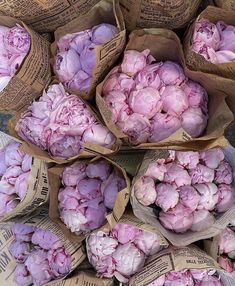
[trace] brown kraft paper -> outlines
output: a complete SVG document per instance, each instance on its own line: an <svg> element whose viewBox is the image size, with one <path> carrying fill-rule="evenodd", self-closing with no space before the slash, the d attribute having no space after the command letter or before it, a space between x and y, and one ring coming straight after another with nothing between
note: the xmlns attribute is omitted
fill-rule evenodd
<svg viewBox="0 0 235 286"><path fill-rule="evenodd" d="M9 0L5 1L0 1L0 14L5 15L11 16L19 19L32 26L32 28L39 32L53 32L57 28L63 25L77 17L86 14L93 6L97 4L100 0L72 0L74 1L66 0L19 0Z"/></svg>
<svg viewBox="0 0 235 286"><path fill-rule="evenodd" d="M18 110L34 99L38 97L44 88L49 84L51 75L50 71L49 54L49 42L44 38L32 30L22 22L13 18L5 16L0 16L0 25L8 27L12 27L19 24L25 28L29 34L31 39L31 44L30 49L23 62L20 68L10 81L3 91L0 92L0 110L14 111Z"/></svg>
<svg viewBox="0 0 235 286"><path fill-rule="evenodd" d="M215 24L219 21L223 21L227 24L235 26L235 11L230 10L230 11L225 10L217 7L209 6L197 17L196 21L192 23L189 27L184 40L184 50L186 59L186 63L189 68L193 70L196 70L228 78L235 80L235 63L233 62L228 63L214 64L208 61L202 56L196 53L191 49L192 43L193 33L194 35L195 22L203 18L206 19ZM234 88L234 82L233 84L233 90Z"/></svg>
<svg viewBox="0 0 235 286"><path fill-rule="evenodd" d="M216 5L219 7L220 7L227 10L235 10L235 0L214 0Z"/></svg>
<svg viewBox="0 0 235 286"><path fill-rule="evenodd" d="M155 227L159 229L163 236L170 241L173 245L180 246L185 246L190 244L199 240L206 239L213 237L217 235L229 224L231 220L235 219L235 205L225 212L216 216L214 224L209 228L203 231L194 232L192 231L188 231L182 234L178 233L168 230L162 226L160 222L156 216L152 208L144 206L140 203L139 203L134 194L134 185L137 180L146 173L149 164L155 161L160 158L165 158L169 155L168 151L164 150L152 150L147 152L145 156L142 164L135 178L133 179L131 193L131 202L134 214L142 221L150 224ZM230 145L223 149L225 155L225 159L231 166L234 171L235 169L235 149ZM235 182L233 179L233 186Z"/></svg>
<svg viewBox="0 0 235 286"><path fill-rule="evenodd" d="M30 105L26 106L20 111L14 114L14 116L9 120L8 125L9 133L16 138L22 143L21 150L34 157L44 161L47 163L51 163L51 162L59 164L69 163L67 162L73 161L78 158L86 158L93 157L99 155L109 156L109 155L117 153L122 144L121 140L117 138L115 144L109 149L105 147L88 142L84 144L84 150L78 155L74 157L70 158L66 160L53 157L51 157L47 151L44 151L37 146L31 143L26 142L16 133L15 127L23 112L26 111L29 106ZM99 115L97 111L93 108L86 102L83 100L86 105L88 109L95 117L99 122L105 125Z"/></svg>
<svg viewBox="0 0 235 286"><path fill-rule="evenodd" d="M231 80L227 80L217 76L188 70L185 66L183 53L181 44L179 39L175 33L169 30L163 29L145 29L143 30L136 30L131 33L125 50L135 50L142 51L146 49L150 49L150 54L156 58L157 62L162 61L169 60L177 62L183 66L185 71L186 76L195 81L200 83L207 91L209 96L208 112L209 118L207 127L202 136L197 138L191 138L182 128L178 130L173 134L167 138L159 142L153 143L143 143L132 148L141 149L154 149L158 148L190 150L198 150L206 148L218 138L222 136L226 127L227 127L234 118L232 113L225 101L226 95L230 101L233 102L234 94L234 89L231 85ZM96 102L99 110L108 128L119 138L128 143L128 137L120 130L116 126L112 120L112 114L110 110L102 97L102 88L104 83L112 71L111 70L102 83L97 86L96 93ZM235 102L233 109L235 112Z"/></svg>
<svg viewBox="0 0 235 286"><path fill-rule="evenodd" d="M184 27L191 19L195 15L200 3L203 1L199 0L193 0L195 1L187 0L128 0L120 0L120 4L125 21L127 29L131 31L137 28L159 28L178 29Z"/></svg>
<svg viewBox="0 0 235 286"><path fill-rule="evenodd" d="M28 180L26 195L23 201L18 204L14 209L3 217L0 222L4 222L17 216L22 216L31 213L41 205L47 202L49 198L49 188L48 179L47 164L39 159L32 158L32 165L30 173ZM4 148L9 143L16 139L1 132L0 132L0 149Z"/></svg>
<svg viewBox="0 0 235 286"><path fill-rule="evenodd" d="M52 221L57 224L57 225L63 232L66 237L73 242L80 242L84 240L86 236L85 234L77 235L75 233L71 232L61 220L58 208L58 194L62 183L61 182L60 176L68 165L58 165L53 167L48 170L49 182L51 187L50 198L49 215ZM123 214L127 205L129 201L130 191L130 181L124 169L122 169L119 165L107 158L104 158L118 169L125 179L127 187L124 189L118 192L114 207L111 213L106 216L108 223L104 226L107 228L112 228L119 220ZM91 163L95 161L103 158L104 157L96 157L90 160L86 160L85 162L89 162Z"/></svg>
<svg viewBox="0 0 235 286"><path fill-rule="evenodd" d="M167 273L171 271L180 271L186 269L203 269L201 270L210 269L216 269L220 276L224 286L232 286L230 278L219 266L215 260L204 252L195 246L185 247L180 248L173 246L154 255L149 257L146 261L145 265L141 271L131 277L128 286L146 286L153 282L162 275Z"/></svg>
<svg viewBox="0 0 235 286"><path fill-rule="evenodd" d="M125 26L122 14L119 5L119 1L115 0L107 0L99 2L86 16L79 17L62 27L58 28L55 32L55 42L51 46L52 58L51 62L54 63L54 58L57 53L57 43L59 39L67 34L69 34L82 31L103 23L108 23L113 25L118 28L119 32L116 36L104 45L98 45L95 47L96 59L96 64L93 71L91 84L90 88L88 92L76 91L72 89L68 89L69 93L77 94L88 101L94 97L95 89L98 83L100 82L110 69L118 58L124 49L126 41L126 35Z"/></svg>
<svg viewBox="0 0 235 286"><path fill-rule="evenodd" d="M16 223L22 223L34 226L45 230L50 231L57 235L63 244L65 248L72 257L72 262L71 273L85 258L85 251L82 245L77 243L71 243L64 235L60 228L51 221L48 216L48 208L43 207L38 209L33 213L20 219L15 220ZM14 270L18 263L16 261L11 255L8 249L11 243L14 239L14 236L11 230L11 222L6 224L1 224L0 227L0 274L0 285L16 285L13 279L13 274Z"/></svg>

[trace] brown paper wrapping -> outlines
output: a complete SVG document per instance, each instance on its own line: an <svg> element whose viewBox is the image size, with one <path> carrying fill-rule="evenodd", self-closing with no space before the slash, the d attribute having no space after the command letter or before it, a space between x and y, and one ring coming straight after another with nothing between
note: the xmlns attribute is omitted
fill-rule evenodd
<svg viewBox="0 0 235 286"><path fill-rule="evenodd" d="M210 269L216 269L220 276L224 286L229 286L235 284L230 284L231 281L229 276L222 270L214 259L201 250L195 246L185 247L180 248L172 246L148 258L142 270L130 278L128 286L147 286L161 276L171 271L180 271L186 269L203 269L201 270Z"/></svg>
<svg viewBox="0 0 235 286"><path fill-rule="evenodd" d="M216 5L219 7L220 7L227 10L235 10L235 0L214 0Z"/></svg>
<svg viewBox="0 0 235 286"><path fill-rule="evenodd" d="M97 4L100 0L72 0L74 1L66 0L19 0L9 0L5 1L0 1L0 14L15 17L19 19L32 26L32 28L39 32L53 32L57 28L63 25L77 17L86 14L93 6Z"/></svg>
<svg viewBox="0 0 235 286"><path fill-rule="evenodd" d="M187 65L190 69L204 72L232 79L235 80L235 63L233 62L230 63L214 64L208 61L202 56L198 54L191 50L192 40L193 35L195 26L195 21L188 29L186 36L184 40L184 49L186 60ZM196 21L203 18L208 20L213 23L217 23L219 21L223 21L227 24L235 26L235 11L230 10L230 11L225 10L217 7L212 6L208 6L198 17ZM234 83L230 82L233 84L233 91L234 89Z"/></svg>
<svg viewBox="0 0 235 286"><path fill-rule="evenodd" d="M176 29L181 28L187 24L195 14L197 10L199 5L203 1L197 0L192 1L188 0L176 0L178 1L170 0L171 1L165 0L120 0L120 4L124 17L127 29L129 30L133 30L136 28L161 28Z"/></svg>
<svg viewBox="0 0 235 286"><path fill-rule="evenodd" d="M230 95L229 99L233 102L234 95L233 97L234 90L231 86L229 81L214 75L191 71L185 68L185 74L191 79L198 82L207 90L209 97L209 102L208 106L209 112L209 117L208 124L203 136L192 139L182 128L164 140L156 143L143 143L132 148L141 149L152 149L161 148L170 149L197 150L206 148L218 138L223 135L225 129L233 119L233 115L225 101L225 96ZM134 50L142 51L146 49L150 49L150 54L154 56L158 62L167 60L176 61L184 67L184 58L182 48L179 39L174 32L164 29L145 29L133 31L130 36L126 49L127 50L135 49ZM118 129L112 120L112 114L104 100L101 96L102 92L102 88L105 81L109 76L109 73L103 82L97 86L96 93L96 102L100 112L108 128L118 137L128 142L127 136ZM235 110L235 103L234 105L234 112Z"/></svg>
<svg viewBox="0 0 235 286"><path fill-rule="evenodd" d="M217 216L213 225L209 228L203 231L197 232L188 231L182 234L173 232L164 228L159 221L156 216L152 208L143 206L141 203L139 203L134 194L133 187L132 186L131 194L131 202L133 209L134 214L142 221L158 228L162 235L168 239L173 245L180 246L185 246L190 244L199 240L206 239L217 235L228 225L231 220L235 219L235 205L231 207L228 211ZM145 174L149 164L157 159L162 158L166 158L168 155L168 151L164 150L147 151L142 164L136 176L133 181L132 185L133 186L138 179ZM223 149L225 156L226 161L230 164L233 170L235 170L235 149L230 145ZM233 180L233 185L235 182Z"/></svg>
<svg viewBox="0 0 235 286"><path fill-rule="evenodd" d="M48 170L49 180L51 188L50 197L49 215L52 221L57 224L58 228L59 226L63 232L71 241L76 242L80 242L84 240L86 236L85 234L77 235L71 232L66 226L60 219L60 216L58 208L58 193L61 185L61 181L60 176L64 170L67 165L57 165ZM114 207L111 213L106 216L108 223L106 223L105 227L109 228L114 226L119 220L123 214L128 203L129 199L130 185L130 181L124 169L122 169L119 165L107 158L104 158L108 161L121 172L124 177L126 181L127 187L119 192L116 199ZM99 159L101 159L104 157L96 157L90 160L86 160L86 162L93 162Z"/></svg>
<svg viewBox="0 0 235 286"><path fill-rule="evenodd" d="M78 158L86 158L93 157L99 155L110 156L108 155L114 154L118 151L121 146L121 140L117 139L114 145L109 149L105 147L98 145L90 143L84 143L84 150L78 155L74 157L68 159L68 160L51 157L47 151L44 151L34 144L23 141L21 137L17 133L15 130L16 125L21 116L21 113L27 110L28 106L26 106L19 112L15 113L13 117L9 120L8 125L9 133L16 138L22 143L21 150L34 157L44 161L47 163L53 162L58 164L62 164L67 163L74 160ZM93 107L91 107L88 103L83 100L86 105L88 109L95 117L100 123L104 124L98 114Z"/></svg>
<svg viewBox="0 0 235 286"><path fill-rule="evenodd" d="M32 212L36 209L41 205L47 202L49 198L49 188L48 179L47 164L39 159L32 158L32 165L30 173L28 180L27 189L26 195L23 201L18 204L13 210L4 216L4 218L0 219L0 222L4 222L17 216L20 216L28 214ZM16 139L0 131L0 149L4 148L7 144Z"/></svg>
<svg viewBox="0 0 235 286"><path fill-rule="evenodd" d="M96 65L93 71L92 80L90 88L88 92L77 91L70 89L68 89L69 92L80 95L83 99L89 100L94 97L95 89L97 85L103 78L113 65L121 53L124 49L126 41L126 34L124 22L122 14L119 5L119 1L115 0L110 1L102 1L98 4L86 15L82 17L78 17L64 26L59 28L55 32L55 42L51 46L52 57L52 63L57 52L57 43L60 38L67 34L78 32L91 28L102 23L108 23L113 25L118 28L119 32L116 36L104 45L99 45L95 47L96 59Z"/></svg>
<svg viewBox="0 0 235 286"><path fill-rule="evenodd" d="M57 235L70 255L72 256L72 262L71 273L85 258L85 251L82 245L77 243L71 243L64 235L60 228L49 219L48 214L48 207L43 207L38 209L33 213L20 219L16 219L15 222L22 223L30 225L50 231ZM12 257L8 249L11 243L14 239L14 236L11 230L11 222L6 224L0 224L0 261L2 262L0 268L0 285L16 285L13 279L13 272L17 264L16 260Z"/></svg>
<svg viewBox="0 0 235 286"><path fill-rule="evenodd" d="M0 16L0 25L11 27L16 26L14 25L19 24L25 28L29 34L31 38L31 46L29 51L15 76L13 77L5 88L0 94L0 110L18 110L34 99L38 97L44 88L49 84L51 75L50 71L49 56L49 42L44 38L32 30L22 22L13 18L5 16Z"/></svg>

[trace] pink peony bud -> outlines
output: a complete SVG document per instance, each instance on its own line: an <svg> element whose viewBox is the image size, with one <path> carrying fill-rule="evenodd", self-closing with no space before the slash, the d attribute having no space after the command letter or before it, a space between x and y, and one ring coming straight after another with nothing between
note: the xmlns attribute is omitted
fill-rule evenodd
<svg viewBox="0 0 235 286"><path fill-rule="evenodd" d="M9 62L10 73L13 77L19 69L23 61L27 54L28 53L23 53L19 55L14 55L10 57Z"/></svg>
<svg viewBox="0 0 235 286"><path fill-rule="evenodd" d="M101 184L101 191L104 197L104 203L105 207L110 208L108 209L113 209L114 207L118 192L119 192L118 183L117 177L115 172L113 171L108 178L108 179Z"/></svg>
<svg viewBox="0 0 235 286"><path fill-rule="evenodd" d="M195 280L202 280L207 277L209 276L207 275L212 275L216 273L216 270L211 270L195 269L191 269L189 270Z"/></svg>
<svg viewBox="0 0 235 286"><path fill-rule="evenodd" d="M148 231L144 231L140 233L134 241L134 244L148 256L153 255L159 251L160 249L161 248L159 239L157 234Z"/></svg>
<svg viewBox="0 0 235 286"><path fill-rule="evenodd" d="M150 177L157 180L162 181L164 180L164 176L167 170L164 159L158 159L158 160L154 162L149 164L148 168L145 174L145 176Z"/></svg>
<svg viewBox="0 0 235 286"><path fill-rule="evenodd" d="M32 162L32 157L30 155L26 154L25 155L23 158L22 163L21 169L22 167L23 172L27 172L31 170Z"/></svg>
<svg viewBox="0 0 235 286"><path fill-rule="evenodd" d="M165 275L163 275L161 276L146 286L164 286L165 284L164 285L165 281Z"/></svg>
<svg viewBox="0 0 235 286"><path fill-rule="evenodd" d="M84 215L84 211L78 210L65 210L67 209L60 211L60 217L61 219L64 223L71 231L71 232L75 232L79 233L80 231L85 229L85 224L86 224L88 220L86 216Z"/></svg>
<svg viewBox="0 0 235 286"><path fill-rule="evenodd" d="M18 261L16 262L22 263L24 262L30 253L31 251L30 243L21 241L15 240L10 244L9 251L13 257Z"/></svg>
<svg viewBox="0 0 235 286"><path fill-rule="evenodd" d="M143 52L139 52L135 50L129 50L125 51L123 60L121 65L121 69L123 73L125 73L130 76L134 76L137 73L145 68L147 64L147 56L148 56L150 51L148 50L144 50Z"/></svg>
<svg viewBox="0 0 235 286"><path fill-rule="evenodd" d="M167 166L167 172L166 172L164 177L164 181L170 183L175 183L177 187L177 188L186 185L191 185L191 179L188 173L181 165L174 163L169 163Z"/></svg>
<svg viewBox="0 0 235 286"><path fill-rule="evenodd" d="M179 188L179 200L181 204L185 206L185 207L190 209L191 211L195 211L197 207L200 200L200 196L193 186L186 185L188 186L183 186Z"/></svg>
<svg viewBox="0 0 235 286"><path fill-rule="evenodd" d="M191 227L191 230L194 231L203 231L210 228L214 223L215 220L213 215L207 210L201 209L197 210L196 209L193 213L193 223Z"/></svg>
<svg viewBox="0 0 235 286"><path fill-rule="evenodd" d="M219 197L218 202L216 206L216 210L219 212L224 212L231 208L234 205L235 201L235 190L233 186L231 185L221 184L219 185L218 186L218 191Z"/></svg>
<svg viewBox="0 0 235 286"><path fill-rule="evenodd" d="M92 79L91 75L88 74L82 70L79 70L70 81L64 83L66 87L67 87L76 91L78 90L81 91L89 91L91 85Z"/></svg>
<svg viewBox="0 0 235 286"><path fill-rule="evenodd" d="M10 184L6 181L7 180L3 178L3 179L0 180L0 187L1 193L9 195L14 195L15 193L15 186Z"/></svg>
<svg viewBox="0 0 235 286"><path fill-rule="evenodd" d="M135 145L147 142L147 140L150 135L150 123L147 117L137 113L133 113L133 114L129 116L127 120L124 122L123 131L129 138L130 142Z"/></svg>
<svg viewBox="0 0 235 286"><path fill-rule="evenodd" d="M194 281L192 276L190 272L191 271L187 271L183 270L183 271L174 272L174 271L169 272L166 274L164 286L194 286Z"/></svg>
<svg viewBox="0 0 235 286"><path fill-rule="evenodd" d="M222 255L222 253L227 253L235 251L235 234L233 230L227 227L220 233L219 242L219 251Z"/></svg>
<svg viewBox="0 0 235 286"><path fill-rule="evenodd" d="M21 166L24 157L24 153L19 150L20 146L21 145L17 142L13 142L9 144L8 144L5 149L5 163L7 166L8 167L17 166Z"/></svg>
<svg viewBox="0 0 235 286"><path fill-rule="evenodd" d="M219 64L233 62L235 61L235 52L233 52L225 50L226 51L218 51L214 54L216 54L216 61L213 63Z"/></svg>
<svg viewBox="0 0 235 286"><path fill-rule="evenodd" d="M166 85L180 85L185 79L184 71L180 65L174 62L169 61L165 61L159 69L158 74L162 82Z"/></svg>
<svg viewBox="0 0 235 286"><path fill-rule="evenodd" d="M68 254L64 247L59 247L61 248L51 249L49 250L47 256L50 268L53 274L56 278L59 277L63 276L67 274L71 271L71 267L72 259L71 255Z"/></svg>
<svg viewBox="0 0 235 286"><path fill-rule="evenodd" d="M6 214L13 210L18 204L19 202L14 196L5 194L4 193L0 193L0 217L2 217Z"/></svg>
<svg viewBox="0 0 235 286"><path fill-rule="evenodd" d="M142 177L135 183L134 188L135 195L138 201L142 204L146 206L147 206L154 203L156 199L157 195L155 188L155 184L153 179L149 177Z"/></svg>
<svg viewBox="0 0 235 286"><path fill-rule="evenodd" d="M231 184L233 180L233 171L231 167L228 162L222 161L219 165L217 169L216 167L215 174L215 183L220 184L224 183L225 184Z"/></svg>
<svg viewBox="0 0 235 286"><path fill-rule="evenodd" d="M156 186L156 190L157 196L155 203L157 206L161 207L164 212L166 212L170 209L174 208L177 204L179 200L179 194L175 187L174 188L171 184L161 183Z"/></svg>
<svg viewBox="0 0 235 286"><path fill-rule="evenodd" d="M111 172L111 168L112 168L108 161L104 160L100 160L92 163L91 164L90 162L86 168L86 176L88 176L90 178L94 178L102 180L102 181L107 180Z"/></svg>
<svg viewBox="0 0 235 286"><path fill-rule="evenodd" d="M226 272L230 273L234 271L233 265L230 259L226 257L220 256L218 260L219 264Z"/></svg>
<svg viewBox="0 0 235 286"><path fill-rule="evenodd" d="M178 151L176 153L176 157L178 161L180 164L181 165L188 169L192 169L196 168L196 167L199 162L199 153L197 152L190 151L186 152L182 152Z"/></svg>
<svg viewBox="0 0 235 286"><path fill-rule="evenodd" d="M135 241L142 233L143 231L133 226L121 223L117 223L112 230L113 237L117 239L119 243L124 244L130 243Z"/></svg>
<svg viewBox="0 0 235 286"><path fill-rule="evenodd" d="M155 89L151 87L148 87L134 91L131 92L129 98L128 97L129 104L132 109L134 113L138 113L143 115L147 117L149 119L153 117L156 113L160 111L162 104L160 98L159 92Z"/></svg>
<svg viewBox="0 0 235 286"><path fill-rule="evenodd" d="M202 151L198 154L200 154L200 159L204 162L206 166L212 169L217 169L220 163L220 162L224 160L224 154L221 148L214 148L203 151Z"/></svg>
<svg viewBox="0 0 235 286"><path fill-rule="evenodd" d="M116 265L116 271L118 272L125 277L128 277L132 275L141 270L141 269L144 265L145 260L145 256L143 252L136 247L133 243L126 243L128 244L119 245L115 251L112 255Z"/></svg>
<svg viewBox="0 0 235 286"><path fill-rule="evenodd" d="M24 28L17 24L15 24L17 25L11 28L7 31L6 32L4 36L4 43L6 48L10 54L15 54L28 53L28 52L30 48L30 36L28 32Z"/></svg>
<svg viewBox="0 0 235 286"><path fill-rule="evenodd" d="M102 258L98 258L95 256L91 256L90 258L89 256L89 261L93 266L97 272L101 277L109 278L113 278L115 270L116 264L115 266L115 262L112 257L113 256L105 256Z"/></svg>
<svg viewBox="0 0 235 286"><path fill-rule="evenodd" d="M58 196L59 204L59 208L64 208L68 210L76 210L79 205L79 200L82 199L82 195L73 187L65 187L64 189L60 189L59 192Z"/></svg>
<svg viewBox="0 0 235 286"><path fill-rule="evenodd" d="M205 129L207 125L208 116L203 114L201 109L199 108L189 108L184 112L183 112L181 120L182 124L182 128L193 138L199 137L203 132Z"/></svg>
<svg viewBox="0 0 235 286"><path fill-rule="evenodd" d="M198 184L194 185L200 195L200 200L198 205L198 209L214 210L216 204L218 203L219 197L218 189L216 185L212 183L206 183L202 184Z"/></svg>
<svg viewBox="0 0 235 286"><path fill-rule="evenodd" d="M32 285L33 281L33 277L30 274L27 268L24 264L17 264L17 265L14 271L14 281L18 284L16 285L23 286L28 286Z"/></svg>
<svg viewBox="0 0 235 286"><path fill-rule="evenodd" d="M22 167L16 166L11 166L10 168L9 166L5 173L2 177L2 181L3 180L12 185L15 185L16 180L23 172L21 168Z"/></svg>
<svg viewBox="0 0 235 286"><path fill-rule="evenodd" d="M76 189L81 196L86 199L91 200L102 196L100 189L101 187L101 180L96 179L92 179L86 178L88 179L83 179L78 182Z"/></svg>
<svg viewBox="0 0 235 286"><path fill-rule="evenodd" d="M203 42L193 42L191 50L197 53L203 57L208 61L212 63L217 63L217 58L215 50Z"/></svg>
<svg viewBox="0 0 235 286"><path fill-rule="evenodd" d="M32 236L32 240L31 238L33 244L38 245L42 248L46 250L55 249L62 246L57 235L53 234L52 232L43 230L38 228L38 230L37 228Z"/></svg>
<svg viewBox="0 0 235 286"><path fill-rule="evenodd" d="M28 257L25 262L25 266L26 266L33 279L33 283L39 286L43 285L48 282L53 278L51 269L50 268L49 263L47 259L47 252L43 250L37 250L35 251L30 253Z"/></svg>
<svg viewBox="0 0 235 286"><path fill-rule="evenodd" d="M90 45L86 46L85 46L80 55L80 57L81 69L87 73L88 75L92 76L94 67L95 67L96 63L96 58L95 49L96 45L92 43Z"/></svg>
<svg viewBox="0 0 235 286"><path fill-rule="evenodd" d="M28 186L28 180L30 172L26 172L28 173L23 173L16 179L15 186L15 192L19 197L21 201L25 198Z"/></svg>
<svg viewBox="0 0 235 286"><path fill-rule="evenodd" d="M156 64L147 65L145 68L138 73L135 79L136 84L136 88L137 90L142 89L147 87L151 87L157 90L158 89L161 87L161 80L158 74L159 69L161 65L160 63L156 63Z"/></svg>
<svg viewBox="0 0 235 286"><path fill-rule="evenodd" d="M181 87L176 86L173 85L165 87L162 93L161 98L162 102L163 110L169 114L174 116L178 116L182 114L189 106L188 99L186 95L182 89L181 88Z"/></svg>
<svg viewBox="0 0 235 286"><path fill-rule="evenodd" d="M151 135L149 139L149 142L158 142L167 138L174 133L179 129L181 125L180 121L177 117L169 115L166 113L158 113L152 118L151 127Z"/></svg>
<svg viewBox="0 0 235 286"><path fill-rule="evenodd" d="M115 26L108 24L101 24L92 28L92 34L91 41L95 44L99 45L104 44L111 40L113 38L118 34L118 30Z"/></svg>
<svg viewBox="0 0 235 286"><path fill-rule="evenodd" d="M34 227L23 224L14 223L13 227L12 225L12 230L15 236L16 240L24 241L26 242L30 242L35 229Z"/></svg>
<svg viewBox="0 0 235 286"><path fill-rule="evenodd" d="M104 225L106 218L105 218L107 213L105 205L102 203L100 203L97 208L92 207L92 206L87 208L86 215L87 221L86 228L89 230L93 230L99 228L103 225Z"/></svg>
<svg viewBox="0 0 235 286"><path fill-rule="evenodd" d="M182 204L178 203L175 208L172 209L167 212L165 212L161 211L159 215L159 219L162 225L167 229L169 229L174 231L178 233L183 233L190 229L192 227L193 221L193 215L190 209L184 207Z"/></svg>
<svg viewBox="0 0 235 286"><path fill-rule="evenodd" d="M65 168L62 175L62 181L64 186L76 186L79 181L85 178L86 178L86 168L87 166L85 162L80 161L72 164L72 165Z"/></svg>
<svg viewBox="0 0 235 286"><path fill-rule="evenodd" d="M235 52L235 28L234 26L225 24L223 21L218 21L216 24L216 26L220 34L220 37L219 50L223 51L224 50Z"/></svg>
<svg viewBox="0 0 235 286"><path fill-rule="evenodd" d="M190 175L192 180L192 184L209 183L213 182L214 178L214 170L201 164L198 164L195 169L189 170L189 175Z"/></svg>
<svg viewBox="0 0 235 286"><path fill-rule="evenodd" d="M208 277L204 278L204 280L202 280L196 283L195 286L224 286L224 284L219 280L220 279L214 276L206 276Z"/></svg>

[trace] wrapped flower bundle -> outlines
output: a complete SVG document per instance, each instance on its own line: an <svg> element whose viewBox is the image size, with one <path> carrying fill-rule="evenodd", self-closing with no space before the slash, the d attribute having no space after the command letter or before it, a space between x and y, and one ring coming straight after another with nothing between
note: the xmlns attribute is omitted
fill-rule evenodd
<svg viewBox="0 0 235 286"><path fill-rule="evenodd" d="M192 45L191 49L202 56L208 61L215 64L234 62L235 60L235 26L228 25L222 21L219 21L215 24L206 19L202 18L196 22L195 27L194 34L192 40Z"/></svg>
<svg viewBox="0 0 235 286"><path fill-rule="evenodd" d="M57 43L57 48L58 48L56 56L55 56L53 68L55 73L58 77L61 82L68 88L75 91L82 91L87 92L90 88L92 79L92 75L96 64L96 58L95 47L99 45L103 45L108 42L119 33L118 28L110 24L101 24L96 26L91 29L89 29L79 32L66 35L59 39Z"/></svg>
<svg viewBox="0 0 235 286"><path fill-rule="evenodd" d="M160 159L155 160L149 164L147 169L142 176L138 178L133 187L133 194L141 205L153 207L161 224L167 229L179 233L183 233L189 230L194 231L202 231L211 227L214 223L214 216L227 211L235 204L235 191L232 185L233 179L233 171L230 165L225 159L223 150L219 148L215 148L204 151L196 152L188 151L190 152L170 151L170 155Z"/></svg>
<svg viewBox="0 0 235 286"><path fill-rule="evenodd" d="M25 57L29 51L31 42L29 33L23 27L17 24L11 28L9 28L4 26L0 26L0 92L6 87L11 79L16 73L20 67Z"/></svg>
<svg viewBox="0 0 235 286"><path fill-rule="evenodd" d="M0 218L2 218L7 214L13 210L21 201L23 201L26 195L28 179L30 173L32 161L32 157L19 150L21 144L12 141L4 148L0 150L0 204Z"/></svg>
<svg viewBox="0 0 235 286"><path fill-rule="evenodd" d="M121 132L127 136L131 144L136 145L147 142L153 143L161 141L167 138L182 127L192 138L200 137L207 125L208 115L208 96L206 90L199 84L187 78L181 66L173 61L157 62L147 49L142 52L134 50L127 50L124 54L122 64L114 69L104 82L102 90L102 95L105 102L112 113L112 120Z"/></svg>
<svg viewBox="0 0 235 286"><path fill-rule="evenodd" d="M94 115L85 103L77 96L66 93L62 85L63 84L53 84L48 87L47 91L44 91L43 94L38 101L33 102L21 116L15 128L20 137L26 141L39 147L40 149L48 151L49 155L55 158L66 159L77 156L84 150L86 143L90 143L111 149L114 148L116 141L115 137Z"/></svg>
<svg viewBox="0 0 235 286"><path fill-rule="evenodd" d="M98 228L105 224L106 216L114 207L118 192L119 192L127 187L126 181L122 173L108 161L104 159L100 159L93 162L79 161L65 168L61 176L63 187L60 188L58 195L58 206L60 217L64 223L71 231L78 235Z"/></svg>
<svg viewBox="0 0 235 286"><path fill-rule="evenodd" d="M24 286L34 285L37 286L44 285L49 281L63 277L69 273L71 268L72 258L56 235L49 231L34 227L22 224L13 224L12 230L15 236L15 240L10 244L9 251L19 264L16 267L14 271L14 280L17 285Z"/></svg>
<svg viewBox="0 0 235 286"><path fill-rule="evenodd" d="M160 239L157 234L146 231L128 224L119 223L111 230L113 231L100 230L91 234L87 239L86 243L88 259L95 269L100 277L110 278L115 276L120 282L128 282L128 279L134 274L141 270L147 257L156 253L161 250Z"/></svg>

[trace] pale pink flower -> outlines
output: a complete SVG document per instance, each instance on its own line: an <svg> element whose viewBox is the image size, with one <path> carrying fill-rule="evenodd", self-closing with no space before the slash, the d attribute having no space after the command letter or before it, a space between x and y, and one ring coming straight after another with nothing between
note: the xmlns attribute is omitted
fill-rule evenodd
<svg viewBox="0 0 235 286"><path fill-rule="evenodd" d="M140 203L146 206L147 206L154 203L156 199L157 195L155 188L154 180L152 178L148 177L142 177L135 183L134 188L134 192L137 199Z"/></svg>
<svg viewBox="0 0 235 286"><path fill-rule="evenodd" d="M135 50L129 50L124 53L124 57L122 62L121 67L122 72L128 74L129 76L133 76L138 72L145 68L147 64L147 56L148 56L150 51L148 50L144 50L143 52L139 52Z"/></svg>
<svg viewBox="0 0 235 286"><path fill-rule="evenodd" d="M176 157L178 161L180 164L188 169L194 169L197 165L199 162L199 153L197 152L189 151L185 152L177 151L176 153Z"/></svg>
<svg viewBox="0 0 235 286"><path fill-rule="evenodd" d="M166 173L167 169L165 163L165 159L159 159L154 162L149 164L148 168L145 174L145 176L150 177L157 180L162 181L163 181L165 173Z"/></svg>
<svg viewBox="0 0 235 286"><path fill-rule="evenodd" d="M16 268L15 269L13 274L14 276L14 281L18 284L16 285L23 286L28 286L32 285L33 281L33 278L29 272L27 268L24 264L17 264Z"/></svg>
<svg viewBox="0 0 235 286"><path fill-rule="evenodd" d="M198 184L194 185L194 186L200 195L200 200L197 208L200 209L213 210L218 202L219 198L219 194L218 189L216 185L212 183L205 183L203 184Z"/></svg>
<svg viewBox="0 0 235 286"><path fill-rule="evenodd" d="M218 186L218 191L219 197L218 202L216 206L216 210L219 212L224 212L231 208L234 205L235 201L235 190L233 186L232 185L220 184Z"/></svg>
<svg viewBox="0 0 235 286"><path fill-rule="evenodd" d="M217 169L220 163L220 162L224 160L224 154L221 148L213 148L211 149L207 149L209 150L199 152L200 156L200 159L203 160L206 166L212 169Z"/></svg>
<svg viewBox="0 0 235 286"><path fill-rule="evenodd" d="M195 169L193 169L189 170L189 174L192 180L192 184L209 183L213 182L214 178L214 170L208 167L201 164L198 164Z"/></svg>
<svg viewBox="0 0 235 286"><path fill-rule="evenodd" d="M191 210L191 211L195 211L195 210L197 207L200 200L200 196L193 186L187 185L188 186L183 186L179 188L179 199L180 203Z"/></svg>
<svg viewBox="0 0 235 286"><path fill-rule="evenodd" d="M184 71L180 65L174 62L169 61L165 61L159 69L158 74L162 82L166 85L180 85L185 79Z"/></svg>
<svg viewBox="0 0 235 286"><path fill-rule="evenodd" d="M170 184L165 183L161 183L156 186L156 191L157 195L155 203L157 206L161 207L164 212L166 212L170 209L174 208L177 204L179 200L179 194L175 187L174 187Z"/></svg>
<svg viewBox="0 0 235 286"><path fill-rule="evenodd" d="M171 183L175 183L177 187L180 187L186 185L191 185L191 179L188 172L180 165L176 163L170 163L168 164L167 165L167 172L166 172L164 177L164 181L173 184Z"/></svg>
<svg viewBox="0 0 235 286"><path fill-rule="evenodd" d="M135 241L143 231L131 225L121 223L117 223L112 230L113 237L115 237L118 241L119 243L124 244L130 243Z"/></svg>
<svg viewBox="0 0 235 286"><path fill-rule="evenodd" d="M202 231L210 228L213 224L215 220L213 215L207 210L203 209L198 209L193 212L193 223L191 227L191 230L194 231Z"/></svg>
<svg viewBox="0 0 235 286"><path fill-rule="evenodd" d="M233 171L229 163L222 161L219 165L215 170L215 183L220 184L225 183L223 184L228 184L228 185L232 183L233 179Z"/></svg>

